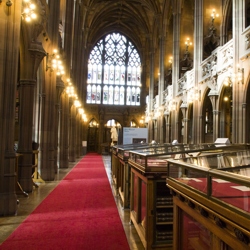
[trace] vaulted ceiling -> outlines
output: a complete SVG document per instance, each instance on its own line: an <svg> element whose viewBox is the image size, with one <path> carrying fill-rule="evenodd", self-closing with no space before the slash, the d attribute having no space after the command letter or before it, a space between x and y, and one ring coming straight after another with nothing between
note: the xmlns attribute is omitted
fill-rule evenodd
<svg viewBox="0 0 250 250"><path fill-rule="evenodd" d="M85 37L87 44L92 45L100 39L100 37L110 32L119 32L130 38L138 48L145 48L146 44L149 44L153 37L157 37L160 29L165 22L163 18L164 14L169 11L171 0L88 0L84 1L83 16L83 22L82 26L84 31Z"/></svg>

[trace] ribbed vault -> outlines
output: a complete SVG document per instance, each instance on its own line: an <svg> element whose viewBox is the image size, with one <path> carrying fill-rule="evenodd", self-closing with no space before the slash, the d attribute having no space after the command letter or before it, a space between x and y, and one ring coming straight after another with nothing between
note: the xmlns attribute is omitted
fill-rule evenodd
<svg viewBox="0 0 250 250"><path fill-rule="evenodd" d="M161 0L90 0L85 2L83 26L87 45L94 45L97 40L102 36L110 32L118 32L122 33L131 39L137 47L139 51L143 48L146 49L151 49L147 46L153 45L148 41L153 40L153 36L160 34L159 30L162 25L163 21L161 17L166 7L163 3L171 1Z"/></svg>

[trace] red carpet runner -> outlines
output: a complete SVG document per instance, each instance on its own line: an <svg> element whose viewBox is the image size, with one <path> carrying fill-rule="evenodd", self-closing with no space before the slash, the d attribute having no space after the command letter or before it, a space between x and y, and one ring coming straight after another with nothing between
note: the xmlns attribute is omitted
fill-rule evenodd
<svg viewBox="0 0 250 250"><path fill-rule="evenodd" d="M27 218L10 236L0 247L5 250L9 249L13 250L22 249L27 250L32 249L38 249L82 250L125 250L129 249L126 237L117 209L112 193L101 156L96 154L87 154L71 171L48 196Z"/></svg>

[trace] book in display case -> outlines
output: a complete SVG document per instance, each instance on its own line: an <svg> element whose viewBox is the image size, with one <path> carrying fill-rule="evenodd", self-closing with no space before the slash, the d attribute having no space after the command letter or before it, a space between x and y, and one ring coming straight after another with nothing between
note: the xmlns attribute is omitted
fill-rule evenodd
<svg viewBox="0 0 250 250"><path fill-rule="evenodd" d="M175 230L173 235L174 249L219 249L246 249L250 249L250 146L247 144L240 144L209 152L200 152L196 155L192 157L186 157L179 159L170 159L168 162L167 185L173 195L174 217L174 226Z"/></svg>
<svg viewBox="0 0 250 250"><path fill-rule="evenodd" d="M166 183L166 179L168 175L168 164L169 160L174 159L191 158L202 153L206 154L227 148L232 146L221 144L222 145L209 144L191 145L180 144L176 145L158 145L149 147L144 149L130 150L129 155L128 163L131 169L130 190L130 218L146 250L147 249L173 249L174 230L173 223L173 197L169 188Z"/></svg>

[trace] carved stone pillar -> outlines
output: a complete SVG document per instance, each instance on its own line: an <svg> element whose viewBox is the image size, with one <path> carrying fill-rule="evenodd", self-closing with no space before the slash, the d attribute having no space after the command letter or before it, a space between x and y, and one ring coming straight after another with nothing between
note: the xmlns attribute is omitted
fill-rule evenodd
<svg viewBox="0 0 250 250"><path fill-rule="evenodd" d="M242 106L242 122L243 126L242 133L242 143L246 143L247 141L247 136L246 129L247 119L246 115L247 113L246 107L247 109L247 103L243 103Z"/></svg>
<svg viewBox="0 0 250 250"><path fill-rule="evenodd" d="M14 6L13 4L11 8L6 6L5 1L0 4L0 30L1 38L0 49L1 53L0 60L0 89L1 87L0 96L0 115L1 119L0 128L0 136L1 140L0 147L0 216L13 215L17 212L17 199L15 191L16 183L16 173L15 164L16 154L14 149L15 106L18 63L20 41L21 1L16 1Z"/></svg>
<svg viewBox="0 0 250 250"><path fill-rule="evenodd" d="M165 116L166 128L166 143L170 143L171 142L170 133L170 127L171 129L170 124L171 126L169 119L170 121L170 117L169 113L164 115Z"/></svg>
<svg viewBox="0 0 250 250"><path fill-rule="evenodd" d="M180 61L180 32L181 12L181 7L182 1L180 0L175 0L173 6L173 25L174 29L173 30L173 49L174 47L173 54L173 64L172 81L173 83L177 83L177 82L179 78L179 71L180 65L179 67ZM174 84L173 85L173 97L175 97L177 92L178 92L178 88L177 84Z"/></svg>
<svg viewBox="0 0 250 250"><path fill-rule="evenodd" d="M23 154L19 161L19 170L18 174L19 182L23 189L26 193L32 192L33 187L32 174L32 156L33 152L32 147L32 138L33 118L34 96L35 92L36 76L39 65L46 54L43 48L41 43L37 42L32 42L29 47L23 50L24 53L22 58L20 60L22 61L21 65L20 76L19 89L19 98L20 102L19 111L19 123L20 125L19 130L18 153Z"/></svg>
<svg viewBox="0 0 250 250"><path fill-rule="evenodd" d="M55 142L54 147L55 145L54 154L54 159L55 159L54 163L55 169L55 173L57 173L58 165L57 166L58 152L58 134L57 132L59 128L59 117L60 105L60 101L61 95L64 89L65 88L64 83L61 79L62 78L57 77L56 84L56 94L55 115L56 113L55 120L55 132L54 134L55 138Z"/></svg>
<svg viewBox="0 0 250 250"><path fill-rule="evenodd" d="M75 162L76 158L76 124L76 109L74 105L73 106L73 101L71 97L70 100L70 116L69 133L69 161L71 162Z"/></svg>
<svg viewBox="0 0 250 250"><path fill-rule="evenodd" d="M218 94L212 94L214 93L210 94L209 93L209 97L211 101L213 108L213 141L215 141L219 136L220 138L219 130L220 126L219 121L220 123L219 116L220 112L219 111L217 105L218 107L217 101L218 103Z"/></svg>
<svg viewBox="0 0 250 250"><path fill-rule="evenodd" d="M77 114L76 115L76 135L75 148L75 152L76 158L79 158L80 156L80 144L81 140L80 135L81 117L78 111L79 110L76 110Z"/></svg>
<svg viewBox="0 0 250 250"><path fill-rule="evenodd" d="M69 98L65 91L63 93L61 98L60 113L60 134L59 139L60 137L59 146L59 168L68 168L69 162L69 116Z"/></svg>
<svg viewBox="0 0 250 250"><path fill-rule="evenodd" d="M219 125L219 116L220 112L217 110L213 110L213 141L217 141L215 140L220 137L219 130L220 126Z"/></svg>
<svg viewBox="0 0 250 250"><path fill-rule="evenodd" d="M182 131L183 129L182 133L183 141L181 141L185 144L189 143L188 142L188 125L187 110L187 104L182 104L181 107L180 106L183 116L183 127Z"/></svg>

